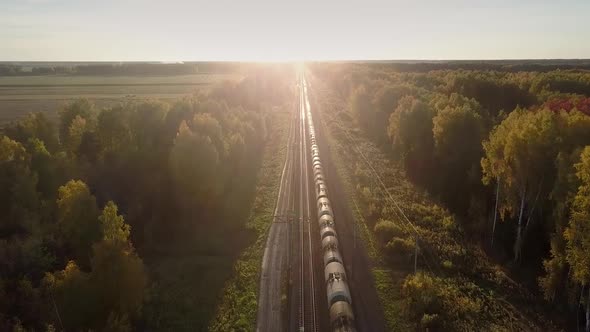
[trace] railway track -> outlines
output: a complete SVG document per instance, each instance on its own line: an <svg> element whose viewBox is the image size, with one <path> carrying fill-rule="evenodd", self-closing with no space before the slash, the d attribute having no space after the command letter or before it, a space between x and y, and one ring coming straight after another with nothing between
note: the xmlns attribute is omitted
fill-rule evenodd
<svg viewBox="0 0 590 332"><path fill-rule="evenodd" d="M319 160L318 149L304 77L300 76L298 81L299 91L299 99L298 106L292 114L286 158L281 177L278 198L273 222L271 226L263 259L260 287L259 306L256 331L305 331L315 332L335 329L332 323L332 316L339 320L337 324L354 324L347 320L347 316L353 319L350 307L337 306L338 311L334 317L332 304L350 298L343 267L336 281L327 279L326 255L333 253L342 265L342 259L337 247L323 245L325 238L328 234L335 237L332 209L324 210L328 203L325 191L320 197L320 184L325 189L325 178L318 164ZM331 232L326 232L328 225ZM327 225L328 216L331 223Z"/></svg>
<svg viewBox="0 0 590 332"><path fill-rule="evenodd" d="M307 129L306 102L302 84L300 84L299 123L299 163L300 167L299 210L300 221L299 230L299 248L300 252L299 273L299 331L310 331L315 332L319 331L317 315L317 303L316 298L314 252L313 240L317 238L312 233L312 227L311 222L316 219L311 215L314 211L311 209L310 202L309 170L310 166L308 155L307 140Z"/></svg>
<svg viewBox="0 0 590 332"><path fill-rule="evenodd" d="M350 293L342 256L339 251L333 213L326 189L326 181L319 155L307 92L305 79L302 74L299 78L299 101L293 124L294 134L293 154L291 159L292 181L291 186L295 221L289 224L290 239L287 246L290 253L288 307L288 330L301 332L336 331L355 331Z"/></svg>
<svg viewBox="0 0 590 332"><path fill-rule="evenodd" d="M298 138L297 115L294 111L289 128L286 157L281 175L278 195L272 223L263 258L260 286L260 292L256 331L283 331L286 327L285 319L281 301L283 271L290 270L292 250L291 246L285 246L285 243L291 243L290 237L292 232L290 230L294 217L293 212L295 208L296 195L293 193L296 188L296 171L297 167L296 160L298 156Z"/></svg>

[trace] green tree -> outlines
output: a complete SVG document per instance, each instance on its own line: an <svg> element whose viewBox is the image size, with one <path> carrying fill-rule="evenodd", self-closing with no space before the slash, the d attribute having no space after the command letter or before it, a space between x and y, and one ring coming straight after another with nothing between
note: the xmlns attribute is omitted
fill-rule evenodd
<svg viewBox="0 0 590 332"><path fill-rule="evenodd" d="M94 124L96 120L96 111L93 104L85 99L81 99L67 105L58 111L60 120L59 129L59 137L63 146L71 147L73 146L77 148L77 146L81 140L81 134L78 133L80 124L74 126L75 128L72 133L72 124L76 118L79 118L78 123L82 122L80 119L84 120L84 126L87 130L94 127ZM77 144L74 142L70 142L71 134L75 134L72 139L79 140Z"/></svg>
<svg viewBox="0 0 590 332"><path fill-rule="evenodd" d="M78 115L72 120L72 121L68 129L67 135L65 139L67 151L72 154L77 155L85 134L88 129L87 124L87 120Z"/></svg>
<svg viewBox="0 0 590 332"><path fill-rule="evenodd" d="M64 270L46 274L44 281L45 288L55 296L56 305L65 329L70 330L102 329L106 331L114 330L125 331L130 331L130 319L139 317L148 282L147 276L143 262L138 256L129 240L130 226L125 223L123 217L117 214L118 207L111 201L106 204L99 218L103 238L92 246L91 273L83 272L74 261L69 261Z"/></svg>
<svg viewBox="0 0 590 332"><path fill-rule="evenodd" d="M220 155L211 137L197 132L193 132L183 120L180 126L174 145L170 153L170 164L172 177L179 194L178 198L183 205L183 209L188 212L192 211L197 212L191 206L199 206L204 207L215 199L220 193L222 189L218 171L220 160ZM215 133L215 129L211 132Z"/></svg>
<svg viewBox="0 0 590 332"><path fill-rule="evenodd" d="M103 240L112 242L121 243L126 243L129 239L131 228L129 225L125 224L123 216L118 215L118 207L113 201L109 201L104 208L102 214L98 217L101 224L103 236Z"/></svg>
<svg viewBox="0 0 590 332"><path fill-rule="evenodd" d="M130 113L127 107L120 106L104 109L98 116L98 122L97 126L98 138L103 149L108 152L115 152L128 148L131 142Z"/></svg>
<svg viewBox="0 0 590 332"><path fill-rule="evenodd" d="M42 196L44 200L50 200L54 201L59 185L62 181L65 170L59 170L57 160L46 148L42 140L35 138L30 138L28 144L29 150L31 154L31 170L37 174L39 179L37 186L37 189Z"/></svg>
<svg viewBox="0 0 590 332"><path fill-rule="evenodd" d="M139 316L148 282L147 276L143 262L129 243L118 243L107 240L103 240L93 246L92 269L90 281L96 292L96 309L95 314L103 324L110 315L114 314L120 317L125 316L135 318Z"/></svg>
<svg viewBox="0 0 590 332"><path fill-rule="evenodd" d="M374 227L374 231L377 237L382 244L386 244L394 237L400 237L404 235L404 233L401 227L395 223L389 220L379 219Z"/></svg>
<svg viewBox="0 0 590 332"><path fill-rule="evenodd" d="M7 235L14 234L20 232L30 232L34 224L38 222L39 216L39 198L36 190L38 179L37 175L30 170L31 156L28 154L23 145L3 135L0 139L0 212L2 216L0 219L0 226L1 232Z"/></svg>
<svg viewBox="0 0 590 332"><path fill-rule="evenodd" d="M387 130L389 115L397 109L398 104L402 97L413 94L413 90L410 86L404 85L385 85L376 92L372 101L372 105L374 105L366 116L370 116L369 123L369 129L368 134L379 144L385 144L387 140Z"/></svg>
<svg viewBox="0 0 590 332"><path fill-rule="evenodd" d="M52 306L54 303L58 317L56 317L55 322L61 324L66 331L75 331L86 330L93 327L91 324L95 318L95 309L97 301L89 279L89 273L83 272L74 261L69 261L64 270L46 274L42 283L44 288L51 298Z"/></svg>
<svg viewBox="0 0 590 332"><path fill-rule="evenodd" d="M455 107L447 106L438 112L433 119L433 133L435 149L435 155L440 165L438 173L439 192L450 207L457 211L466 212L471 202L463 197L458 197L452 193L461 192L470 195L475 195L477 191L476 186L481 186L480 178L481 178L479 162L483 153L481 143L485 132L483 119L477 112L468 105Z"/></svg>
<svg viewBox="0 0 590 332"><path fill-rule="evenodd" d="M143 262L136 253L129 239L131 227L124 222L124 217L117 214L118 208L114 202L109 201L104 208L99 218L103 236L102 240L93 246L92 270L91 281L98 290L99 316L105 318L109 317L109 324L115 323L111 321L117 317L116 321L138 316L142 305L148 281Z"/></svg>
<svg viewBox="0 0 590 332"><path fill-rule="evenodd" d="M432 166L432 160L434 144L433 135L433 122L434 112L427 104L411 96L406 96L400 100L399 105L389 118L388 134L392 144L392 150L397 159L403 163L410 176L423 183L429 183L429 171Z"/></svg>
<svg viewBox="0 0 590 332"><path fill-rule="evenodd" d="M21 120L6 128L6 135L22 144L26 144L31 139L37 139L41 141L51 153L55 153L59 148L59 142L57 129L52 121L48 119L44 113L39 112L28 114Z"/></svg>
<svg viewBox="0 0 590 332"><path fill-rule="evenodd" d="M367 132L370 128L371 122L371 117L373 110L372 100L365 86L361 86L354 90L350 98L350 105L352 113L355 119L361 128Z"/></svg>
<svg viewBox="0 0 590 332"><path fill-rule="evenodd" d="M100 228L98 220L98 209L95 197L90 192L89 188L83 181L77 180L72 180L59 188L57 202L57 218L61 236L65 245L71 252L73 257L79 262L88 262L92 243L100 238Z"/></svg>

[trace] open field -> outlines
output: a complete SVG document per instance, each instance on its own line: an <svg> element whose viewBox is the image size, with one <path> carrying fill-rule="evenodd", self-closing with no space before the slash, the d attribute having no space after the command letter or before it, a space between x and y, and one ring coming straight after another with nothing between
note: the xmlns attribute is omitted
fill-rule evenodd
<svg viewBox="0 0 590 332"><path fill-rule="evenodd" d="M126 100L150 98L163 100L180 98L193 93L199 89L206 88L218 82L226 80L238 80L241 76L230 74L198 74L194 75L158 76L75 76L67 75L0 77L0 124L8 122L30 112L47 112L52 118L56 113L57 109L71 100L81 98L87 98L100 107L112 105Z"/></svg>

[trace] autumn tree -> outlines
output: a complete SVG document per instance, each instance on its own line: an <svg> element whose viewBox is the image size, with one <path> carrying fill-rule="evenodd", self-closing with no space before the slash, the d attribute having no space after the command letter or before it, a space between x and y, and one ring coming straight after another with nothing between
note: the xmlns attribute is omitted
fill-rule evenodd
<svg viewBox="0 0 590 332"><path fill-rule="evenodd" d="M59 128L59 135L62 145L67 146L73 153L77 148L81 141L83 132L94 127L96 120L96 111L93 104L91 104L87 99L81 99L67 105L63 108L59 110L59 117L60 121Z"/></svg>
<svg viewBox="0 0 590 332"><path fill-rule="evenodd" d="M439 176L437 180L439 187L438 191L455 211L467 212L469 201L463 197L459 198L452 193L460 192L470 195L475 195L480 182L481 176L479 162L483 153L481 142L485 133L484 120L477 110L468 104L458 106L447 106L439 111L433 119L434 154L440 165L438 171Z"/></svg>
<svg viewBox="0 0 590 332"><path fill-rule="evenodd" d="M57 219L60 231L64 244L70 251L73 257L79 262L88 262L92 243L99 239L100 235L100 229L98 219L98 209L95 197L91 194L87 185L83 182L79 180L72 180L59 188L57 202Z"/></svg>
<svg viewBox="0 0 590 332"><path fill-rule="evenodd" d="M205 133L215 135L219 134L214 121L207 121L200 124L201 127L208 123L214 126L208 130L203 130L203 135L199 132L193 132L186 122L182 122L170 154L170 164L172 176L178 189L179 197L188 204L200 204L203 206L218 195L221 189L217 171L220 161L220 156L213 138Z"/></svg>
<svg viewBox="0 0 590 332"><path fill-rule="evenodd" d="M130 228L124 221L123 217L118 214L118 208L113 202L109 201L96 221L100 223L102 238L93 245L90 272L83 272L74 261L69 261L64 270L46 274L43 281L44 287L55 299L55 306L60 316L58 320L68 330L109 329L115 326L120 330L130 330L130 321L139 315L144 299L145 292L148 282L143 262L138 256L129 240Z"/></svg>
<svg viewBox="0 0 590 332"><path fill-rule="evenodd" d="M569 266L566 259L566 240L563 235L570 220L576 195L581 184L581 180L577 173L576 168L580 160L580 155L584 146L590 144L590 117L576 111L562 112L558 112L562 118L561 127L562 132L560 150L556 159L556 179L549 197L553 203L551 220L553 229L550 242L550 257L544 260L545 275L539 278L540 285L544 292L546 298L551 301L567 299L565 295L570 297L573 290L567 282L567 278Z"/></svg>
<svg viewBox="0 0 590 332"><path fill-rule="evenodd" d="M39 198L36 189L38 181L38 176L30 170L31 156L27 152L23 145L5 136L0 136L0 212L2 216L0 223L1 232L5 234L13 234L21 232L29 232L33 226L32 225L38 221L39 215Z"/></svg>
<svg viewBox="0 0 590 332"><path fill-rule="evenodd" d="M350 98L350 107L353 115L355 119L361 128L366 131L370 130L370 126L372 123L371 119L373 111L372 99L370 95L365 86L360 86L354 90Z"/></svg>
<svg viewBox="0 0 590 332"><path fill-rule="evenodd" d="M97 125L98 138L101 146L106 152L116 152L130 147L132 135L130 125L130 112L125 108L121 106L116 106L118 107L107 108L100 112L98 116Z"/></svg>
<svg viewBox="0 0 590 332"><path fill-rule="evenodd" d="M102 231L102 240L94 244L91 264L92 272L89 279L97 290L97 316L103 318L102 322L106 322L108 318L128 319L135 318L139 315L148 281L143 262L136 253L129 239L131 228L124 221L123 216L119 215L117 206L110 200L104 208L99 218Z"/></svg>
<svg viewBox="0 0 590 332"><path fill-rule="evenodd" d="M387 130L389 115L394 112L397 107L399 102L404 96L410 95L415 91L409 85L387 85L377 90L373 98L371 114L367 114L367 116L371 116L369 133L378 144L385 144L387 140Z"/></svg>
<svg viewBox="0 0 590 332"><path fill-rule="evenodd" d="M586 300L586 331L590 331L590 147L586 147L582 152L579 163L575 166L577 175L581 184L574 199L571 211L569 223L563 234L566 241L566 260L571 268L571 278L577 283L581 285L588 293Z"/></svg>
<svg viewBox="0 0 590 332"><path fill-rule="evenodd" d="M52 273L47 273L42 281L43 289L47 292L56 314L54 321L62 326L66 330L80 330L94 327L88 323L93 321L94 308L96 301L89 279L89 273L82 271L74 260L70 260L63 270Z"/></svg>
<svg viewBox="0 0 590 332"><path fill-rule="evenodd" d="M55 154L59 148L59 141L57 129L53 121L52 121L42 112L28 114L21 120L8 126L6 129L6 135L22 144L26 144L31 139L37 139L42 141L48 151Z"/></svg>
<svg viewBox="0 0 590 332"><path fill-rule="evenodd" d="M389 119L388 135L391 141L393 152L397 159L402 162L411 177L423 183L429 183L429 170L432 166L432 161L434 142L432 133L434 112L429 105L420 100L410 96L406 96L400 100L398 107L391 115Z"/></svg>

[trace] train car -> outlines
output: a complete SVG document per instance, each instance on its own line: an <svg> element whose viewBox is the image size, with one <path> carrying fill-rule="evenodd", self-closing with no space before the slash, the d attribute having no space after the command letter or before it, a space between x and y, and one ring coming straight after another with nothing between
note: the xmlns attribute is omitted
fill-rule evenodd
<svg viewBox="0 0 590 332"><path fill-rule="evenodd" d="M328 236L323 239L322 240L322 249L325 251L329 249L337 249L338 247L338 241L336 237L332 236Z"/></svg>
<svg viewBox="0 0 590 332"><path fill-rule="evenodd" d="M327 197L322 197L317 200L318 206L318 218L326 214L333 216L333 213L330 202Z"/></svg>
<svg viewBox="0 0 590 332"><path fill-rule="evenodd" d="M313 167L314 171L314 175L315 175L320 172L323 172L323 169L321 165L317 165Z"/></svg>
<svg viewBox="0 0 590 332"><path fill-rule="evenodd" d="M351 304L352 302L349 289L347 283L343 278L344 277L340 276L334 276L334 278L328 280L327 285L327 297L328 303L331 307L335 303L339 301L343 301ZM340 264L335 262L333 264Z"/></svg>
<svg viewBox="0 0 590 332"><path fill-rule="evenodd" d="M336 262L343 263L342 257L338 250L333 249L329 249L324 252L324 266L326 266L331 263Z"/></svg>
<svg viewBox="0 0 590 332"><path fill-rule="evenodd" d="M318 172L322 172L323 170L321 165L318 165L313 167L314 169L314 175Z"/></svg>
<svg viewBox="0 0 590 332"><path fill-rule="evenodd" d="M322 173L320 173L315 175L314 180L316 184L316 186L319 182L320 180L323 184L324 178Z"/></svg>
<svg viewBox="0 0 590 332"><path fill-rule="evenodd" d="M345 269L342 263L343 262L332 262L325 265L325 270L324 268L325 276L325 281L327 282L333 279L340 279L344 281L346 281L346 274Z"/></svg>
<svg viewBox="0 0 590 332"><path fill-rule="evenodd" d="M355 320L352 308L350 304L344 301L338 301L333 304L330 308L330 322L332 331L337 332L354 332L357 330L354 328L355 324Z"/></svg>
<svg viewBox="0 0 590 332"><path fill-rule="evenodd" d="M308 125L308 136L311 143L310 149L308 153L311 153L313 171L317 202L318 216L318 222L322 244L324 269L328 304L330 317L330 324L332 331L345 332L356 332L355 325L355 319L352 307L352 300L343 263L343 259L338 247L338 241L332 208L328 196L328 191L316 138L314 123L312 119L312 115L308 104L306 113ZM303 83L305 91L307 90L306 83Z"/></svg>
<svg viewBox="0 0 590 332"><path fill-rule="evenodd" d="M332 236L336 237L336 232L334 228L335 227L329 226L328 225L320 229L320 238L322 239L328 236Z"/></svg>
<svg viewBox="0 0 590 332"><path fill-rule="evenodd" d="M325 197L327 197L327 188L324 182L322 181L320 182L316 182L316 198L319 199Z"/></svg>
<svg viewBox="0 0 590 332"><path fill-rule="evenodd" d="M324 215L318 219L318 224L320 229L327 226L334 227L334 220L332 216L328 215Z"/></svg>

